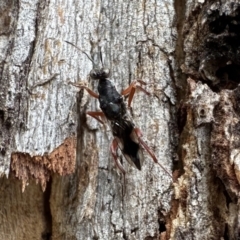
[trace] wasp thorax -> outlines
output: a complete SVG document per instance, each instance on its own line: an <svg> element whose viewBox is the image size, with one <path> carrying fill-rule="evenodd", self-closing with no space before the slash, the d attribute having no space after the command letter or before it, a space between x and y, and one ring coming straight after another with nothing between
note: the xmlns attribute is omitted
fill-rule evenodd
<svg viewBox="0 0 240 240"><path fill-rule="evenodd" d="M91 78L94 79L101 79L108 78L110 74L110 70L107 68L102 68L100 69L95 69L91 70L90 75Z"/></svg>

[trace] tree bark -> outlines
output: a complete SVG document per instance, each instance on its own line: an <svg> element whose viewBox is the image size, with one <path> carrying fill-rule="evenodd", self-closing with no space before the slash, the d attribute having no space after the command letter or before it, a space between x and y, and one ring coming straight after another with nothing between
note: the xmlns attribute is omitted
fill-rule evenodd
<svg viewBox="0 0 240 240"><path fill-rule="evenodd" d="M240 46L240 3L234 0L206 1L72 1L6 0L0 3L0 141L0 184L2 192L0 199L0 239L7 239L163 239L239 239L238 203L239 188L238 105L239 93L238 80L240 76L238 69ZM144 139L154 151L159 161L169 171L173 173L173 180L145 152L143 170L139 171L128 164L120 154L126 174L121 174L114 164L109 148L113 136L108 126L104 126L86 115L86 111L99 111L99 103L84 91L71 86L68 82L83 82L96 92L97 82L89 79L89 73L94 66L103 66L111 69L111 79L120 93L136 78L145 81L151 97L141 92L136 94L130 111L136 125L143 131ZM82 51L88 54L93 60L93 64ZM65 41L73 43L80 51Z"/></svg>

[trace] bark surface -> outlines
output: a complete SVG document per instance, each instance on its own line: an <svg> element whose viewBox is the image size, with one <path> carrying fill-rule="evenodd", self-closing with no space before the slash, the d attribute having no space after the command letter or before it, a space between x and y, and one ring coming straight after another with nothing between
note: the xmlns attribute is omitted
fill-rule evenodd
<svg viewBox="0 0 240 240"><path fill-rule="evenodd" d="M240 174L239 147L239 110L238 103L240 92L238 85L240 60L240 3L234 0L204 1L106 1L6 0L0 2L0 173L0 185L2 192L0 199L0 239L129 239L239 239L238 207ZM144 152L145 161L141 172L135 169L119 154L127 173L124 177L115 166L109 151L109 146L113 137L109 128L86 115L86 111L100 111L98 101L90 97L87 92L73 87L69 82L82 82L97 92L97 81L90 80L89 73L93 67L103 65L111 69L111 79L120 93L134 80L139 78L147 83L147 90L152 93L150 97L141 92L135 95L130 112L136 124L143 132L143 138L154 151L162 165L173 174L173 180ZM72 43L93 58L94 65L84 53L66 42Z"/></svg>

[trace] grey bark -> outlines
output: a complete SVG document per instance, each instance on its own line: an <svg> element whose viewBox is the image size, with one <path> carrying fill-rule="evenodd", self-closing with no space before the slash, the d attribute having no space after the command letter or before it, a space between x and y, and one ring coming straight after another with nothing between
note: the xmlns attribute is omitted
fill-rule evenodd
<svg viewBox="0 0 240 240"><path fill-rule="evenodd" d="M231 83L230 89L220 82L233 80L227 69L221 77L217 73L219 67L225 70L226 65L238 65L239 47L234 54L224 54L224 59L216 54L206 43L209 39L225 46L221 33L212 33L209 26L222 15L227 16L238 26L239 3L235 1L88 1L2 1L0 5L0 78L1 82L0 95L0 172L2 176L0 183L2 193L0 199L0 239L175 239L238 239L238 215L239 181L238 138L236 132L238 120L238 86ZM134 97L131 113L137 126L144 132L144 138L154 151L162 165L173 173L173 181L146 153L142 171L135 170L122 158L127 173L124 177L115 166L109 151L112 136L109 128L86 116L86 111L99 110L98 102L84 91L80 91L67 83L82 81L96 91L97 83L89 79L89 72L94 66L87 56L64 41L71 42L90 55L96 64L101 65L99 51L103 57L103 65L111 69L111 78L119 92L135 79L141 79L147 83L147 90L152 93L150 97L140 92Z"/></svg>

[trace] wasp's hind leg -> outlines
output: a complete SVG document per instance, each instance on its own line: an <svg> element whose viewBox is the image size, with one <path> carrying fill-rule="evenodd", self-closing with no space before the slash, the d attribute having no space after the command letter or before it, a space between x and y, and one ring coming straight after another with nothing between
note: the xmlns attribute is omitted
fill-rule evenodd
<svg viewBox="0 0 240 240"><path fill-rule="evenodd" d="M103 112L99 112L95 111L97 112L91 111L89 111L85 113L94 118L102 124L104 124L104 123L106 120L106 118Z"/></svg>
<svg viewBox="0 0 240 240"><path fill-rule="evenodd" d="M151 148L142 140L142 135L143 137L141 130L138 128L134 128L134 130L138 138L138 140L142 147L146 150L153 160L153 161L159 165L172 179L172 175L159 163L157 158Z"/></svg>
<svg viewBox="0 0 240 240"><path fill-rule="evenodd" d="M128 103L128 107L132 106L131 105L132 100L136 90L137 89L143 92L148 95L150 95L150 93L143 88L142 85L147 85L144 81L140 80L134 80L129 86L129 87L124 90L123 90L121 94L125 96L128 95L129 95ZM138 85L139 84L141 85Z"/></svg>
<svg viewBox="0 0 240 240"><path fill-rule="evenodd" d="M114 138L110 146L110 149L114 160L116 165L123 174L127 173L126 172L123 167L121 163L120 163L117 155L118 143L117 139L115 138Z"/></svg>

